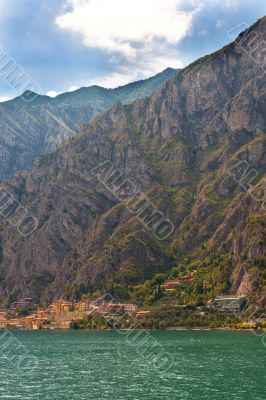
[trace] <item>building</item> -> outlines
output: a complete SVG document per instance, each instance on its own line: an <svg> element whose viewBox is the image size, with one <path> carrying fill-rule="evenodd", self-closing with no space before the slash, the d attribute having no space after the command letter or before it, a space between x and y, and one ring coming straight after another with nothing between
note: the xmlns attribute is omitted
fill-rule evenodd
<svg viewBox="0 0 266 400"><path fill-rule="evenodd" d="M194 279L193 275L187 275L177 278L180 280L178 281L185 282L190 282Z"/></svg>
<svg viewBox="0 0 266 400"><path fill-rule="evenodd" d="M50 313L50 310L48 309L38 309L35 314L36 314L36 317L41 318L48 318Z"/></svg>
<svg viewBox="0 0 266 400"><path fill-rule="evenodd" d="M27 297L25 298L17 300L19 301L13 302L10 306L10 310L14 312L16 312L20 310L28 309L32 304L32 298Z"/></svg>
<svg viewBox="0 0 266 400"><path fill-rule="evenodd" d="M8 324L8 320L2 315L0 315L0 329L2 329L6 328Z"/></svg>
<svg viewBox="0 0 266 400"><path fill-rule="evenodd" d="M24 327L24 318L13 318L8 320L7 327L17 329L23 329Z"/></svg>
<svg viewBox="0 0 266 400"><path fill-rule="evenodd" d="M165 282L160 286L162 287L164 291L168 292L172 292L173 291L178 287L184 283L190 282L194 280L194 279L193 275L187 275L180 277L177 280L173 281L169 281Z"/></svg>
<svg viewBox="0 0 266 400"><path fill-rule="evenodd" d="M81 312L90 310L91 306L91 300L85 299L80 301L75 304L75 308L76 310Z"/></svg>
<svg viewBox="0 0 266 400"><path fill-rule="evenodd" d="M150 314L150 311L142 310L138 311L135 313L136 316L140 318L144 318Z"/></svg>
<svg viewBox="0 0 266 400"><path fill-rule="evenodd" d="M180 282L177 280L175 281L169 281L162 284L161 287L162 287L164 291L168 292L172 292L173 291L179 286L180 286Z"/></svg>
<svg viewBox="0 0 266 400"><path fill-rule="evenodd" d="M68 302L64 300L58 300L51 305L50 306L50 311L53 312L67 312L73 307L75 307L75 303L71 302Z"/></svg>
<svg viewBox="0 0 266 400"><path fill-rule="evenodd" d="M245 306L247 303L247 298L243 296L223 295L225 296L218 296L215 298L209 301L208 304L209 308L222 312L228 312L232 313L241 311Z"/></svg>
<svg viewBox="0 0 266 400"><path fill-rule="evenodd" d="M24 317L24 328L27 329L32 329L32 326L33 320L35 317L35 315L32 315Z"/></svg>
<svg viewBox="0 0 266 400"><path fill-rule="evenodd" d="M48 325L49 321L48 322L47 318L37 318L39 317L32 319L32 328L33 330L37 330L43 328L43 327Z"/></svg>
<svg viewBox="0 0 266 400"><path fill-rule="evenodd" d="M129 304L117 303L119 304L112 303L108 303L108 306L106 311L111 314L123 314L136 312L137 308L137 305L133 304Z"/></svg>
<svg viewBox="0 0 266 400"><path fill-rule="evenodd" d="M15 313L22 310L28 310L32 304L32 298L30 297L25 297L22 299L17 300L19 301L15 301L15 302L10 304L10 311L14 312Z"/></svg>
<svg viewBox="0 0 266 400"><path fill-rule="evenodd" d="M31 305L32 303L32 298L30 297L26 297L20 301L24 301L25 304Z"/></svg>

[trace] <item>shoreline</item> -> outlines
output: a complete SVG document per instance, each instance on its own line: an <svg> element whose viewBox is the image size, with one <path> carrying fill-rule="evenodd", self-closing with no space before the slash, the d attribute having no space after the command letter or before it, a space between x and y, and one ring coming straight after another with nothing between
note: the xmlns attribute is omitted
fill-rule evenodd
<svg viewBox="0 0 266 400"><path fill-rule="evenodd" d="M254 332L266 331L266 328L257 329L247 328L215 327L217 328L199 327L191 327L193 328L187 327L178 326L176 327L169 327L161 329L152 328L134 329L127 328L119 329L92 329L86 328L82 329L60 328L37 329L14 328L0 328L0 333L2 329L3 330L18 331L40 331L44 332L51 331L83 331L102 332L107 331L111 332L112 331L116 332L121 331L148 331L249 331Z"/></svg>

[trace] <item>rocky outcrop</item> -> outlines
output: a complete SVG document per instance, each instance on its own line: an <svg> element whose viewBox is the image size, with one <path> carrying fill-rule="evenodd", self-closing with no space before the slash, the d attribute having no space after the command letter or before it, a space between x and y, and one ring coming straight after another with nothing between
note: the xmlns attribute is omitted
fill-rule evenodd
<svg viewBox="0 0 266 400"><path fill-rule="evenodd" d="M25 239L3 220L0 294L3 300L11 293L14 298L21 294L34 296L37 301L48 301L60 295L75 297L85 291L107 288L118 282L124 285L137 284L159 272L167 270L185 256L204 257L212 253L226 254L233 266L228 290L234 293L246 293L261 304L265 302L265 199L261 193L264 189L266 132L265 109L265 74L256 60L259 56L259 43L266 34L266 19L263 18L231 44L217 52L197 61L180 72L154 94L131 105L116 104L109 110L95 119L91 125L84 126L76 138L52 153L37 159L30 173L16 176L4 185L39 221L38 229ZM173 221L174 232L166 241L160 241L145 222L151 219L137 217L126 205L127 191L133 187L145 196L160 214ZM95 168L105 162L114 168L107 185L95 172ZM252 32L257 34L252 58L239 41ZM122 185L127 179L129 189Z"/></svg>

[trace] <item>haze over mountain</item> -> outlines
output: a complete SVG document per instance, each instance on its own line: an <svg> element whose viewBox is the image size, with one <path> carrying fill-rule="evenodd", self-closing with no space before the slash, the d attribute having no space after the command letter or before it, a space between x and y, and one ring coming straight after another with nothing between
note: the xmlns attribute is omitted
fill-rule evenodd
<svg viewBox="0 0 266 400"><path fill-rule="evenodd" d="M255 303L266 305L265 268L265 208L256 191L265 190L266 144L265 138L266 126L266 78L260 63L261 41L266 41L266 19L265 16L234 42L217 52L198 60L171 78L155 93L132 104L118 103L84 127L71 142L38 159L29 174L19 174L4 184L39 221L38 229L26 240L2 219L1 246L1 300L13 299L23 294L33 296L35 301L46 302L61 296L76 298L86 292L109 287L116 284L123 288L141 283L158 273L165 271L185 260L189 263L197 262L198 272L211 278L213 293L229 292L248 295ZM174 223L175 231L167 241L159 241L127 208L125 202L113 195L116 184L111 182L112 191L102 184L93 171L100 163L110 162L143 193ZM98 108L80 108L78 124L101 108L105 101L106 90L93 88L99 96ZM253 196L239 184L247 166L258 173L253 183ZM62 137L62 131L56 132L56 121L41 136L39 149L49 148L49 136ZM56 107L56 117L61 116L71 129L77 129L70 122L73 110L71 105L64 106L59 112ZM224 262L218 260L210 270L206 261L213 253L223 257ZM242 49L249 34L253 37L252 56ZM34 111L30 111L28 122L32 126ZM53 101L58 104L64 99L64 94ZM18 115L25 121L25 109ZM8 102L2 112L6 119ZM20 161L13 170L22 166ZM147 222L152 215L146 215Z"/></svg>
<svg viewBox="0 0 266 400"><path fill-rule="evenodd" d="M37 156L47 151L55 150L62 143L75 135L81 125L88 122L97 114L106 110L118 101L128 104L151 94L159 88L167 80L179 71L169 68L155 76L145 80L139 81L114 89L106 89L99 86L84 87L73 92L64 93L54 98L46 96L37 96L31 92L27 92L22 96L8 102L0 103L0 181L12 175L16 171L30 168Z"/></svg>

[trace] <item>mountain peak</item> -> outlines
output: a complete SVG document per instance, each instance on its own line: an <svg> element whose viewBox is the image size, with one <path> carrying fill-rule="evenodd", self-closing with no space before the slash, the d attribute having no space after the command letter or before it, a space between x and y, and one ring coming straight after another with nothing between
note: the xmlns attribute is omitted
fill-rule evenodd
<svg viewBox="0 0 266 400"><path fill-rule="evenodd" d="M21 96L24 99L28 101L31 101L42 95L39 94L30 90L27 90L23 92Z"/></svg>

